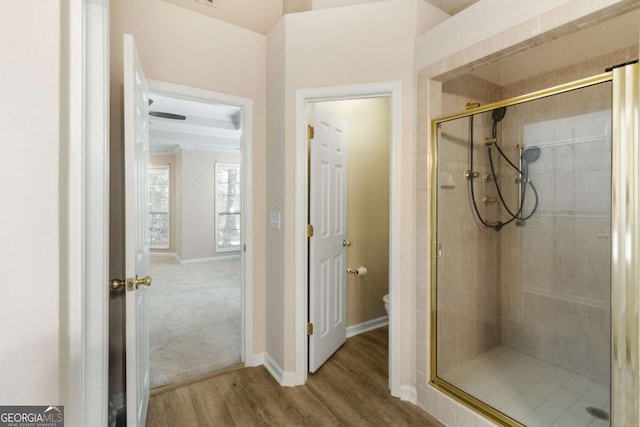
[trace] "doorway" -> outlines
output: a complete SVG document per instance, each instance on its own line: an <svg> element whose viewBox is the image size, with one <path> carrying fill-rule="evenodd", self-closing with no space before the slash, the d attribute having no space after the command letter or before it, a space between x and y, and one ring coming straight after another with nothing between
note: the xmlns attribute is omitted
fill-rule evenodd
<svg viewBox="0 0 640 427"><path fill-rule="evenodd" d="M252 263L252 187L251 158L252 100L161 82L149 81L151 103L150 108L150 172L157 173L156 188L150 188L151 200L150 205L151 269L156 287L152 291L150 306L151 387L161 387L197 380L210 373L245 361L247 356L253 354Z"/></svg>
<svg viewBox="0 0 640 427"><path fill-rule="evenodd" d="M313 326L313 334L309 335L309 371L314 372L351 336L387 325L389 321L382 301L389 291L389 173L390 105L388 96L379 97L313 102L308 105L310 126L309 151L310 161L309 222L315 229L309 240L309 321Z"/></svg>
<svg viewBox="0 0 640 427"><path fill-rule="evenodd" d="M327 101L349 100L387 97L389 105L390 140L389 145L389 198L388 285L390 299L396 303L391 303L389 309L389 388L393 396L402 396L400 377L401 363L400 357L401 321L400 311L401 299L400 276L400 253L401 227L399 211L402 190L401 181L401 101L400 97L401 87L399 82L387 82L362 85L296 90L296 180L297 184L295 198L296 251L307 252L307 225L309 209L308 187L309 183L309 169L307 151L307 108L309 104ZM309 293L307 288L309 269L307 257L296 259L295 267L297 288L296 293L295 331L296 339L296 384L305 384L308 373L308 354L309 346L307 338L308 301ZM383 303L381 298L379 307L383 309Z"/></svg>

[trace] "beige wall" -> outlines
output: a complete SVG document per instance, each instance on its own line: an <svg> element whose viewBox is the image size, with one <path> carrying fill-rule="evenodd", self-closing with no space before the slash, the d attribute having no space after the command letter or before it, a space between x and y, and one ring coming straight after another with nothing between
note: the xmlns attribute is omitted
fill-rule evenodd
<svg viewBox="0 0 640 427"><path fill-rule="evenodd" d="M283 0L283 14L303 12L307 11L312 10L313 6L313 0Z"/></svg>
<svg viewBox="0 0 640 427"><path fill-rule="evenodd" d="M278 59L272 59L273 72L268 73L269 109L283 111L282 115L268 122L268 150L282 155L269 156L267 167L268 193L277 196L273 201L269 195L270 210L282 213L282 230L269 230L267 245L272 248L267 255L267 263L275 270L268 275L267 291L270 296L267 305L267 317L276 316L284 321L277 326L285 331L268 345L282 354L282 358L272 357L286 372L294 372L294 335L295 259L305 254L295 253L294 237L295 187L294 177L295 141L295 114L294 97L295 89L388 81L399 81L402 85L402 133L401 180L404 190L400 207L402 228L398 255L400 260L402 304L402 337L396 337L401 344L404 370L401 374L402 383L412 383L413 349L414 289L414 187L415 156L414 151L415 125L414 42L418 29L434 25L447 17L444 13L420 0L396 0L286 15L281 27L276 27L269 36L269 54L277 53Z"/></svg>
<svg viewBox="0 0 640 427"><path fill-rule="evenodd" d="M322 102L317 105L346 121L348 129L347 134L347 237L353 244L347 248L347 267L354 268L365 266L368 270L368 275L358 277L351 274L347 275L347 326L354 325L386 315L382 298L389 290L389 167L390 111L389 98L378 98Z"/></svg>
<svg viewBox="0 0 640 427"><path fill-rule="evenodd" d="M153 252L176 253L176 224L178 220L177 209L178 188L176 185L177 168L175 155L150 155L149 160L149 166L169 166L170 174L169 196L170 198L170 230L169 249L152 249Z"/></svg>
<svg viewBox="0 0 640 427"><path fill-rule="evenodd" d="M0 2L0 37L8 42L3 43L0 65L2 72L0 106L2 121L0 132L5 160L0 171L0 198L4 207L0 212L0 219L3 225L0 229L0 270L5 283L0 301L0 317L2 324L2 341L0 345L0 363L2 374L0 401L4 405L18 405L65 404L65 374L67 366L72 369L71 360L65 360L65 318L73 318L64 311L65 282L66 244L64 206L68 192L63 179L67 142L61 128L66 118L63 103L64 95L60 85L68 76L60 71L63 64L61 37L61 2L47 2L36 5L18 0Z"/></svg>
<svg viewBox="0 0 640 427"><path fill-rule="evenodd" d="M111 47L111 235L110 269L112 277L121 277L123 270L123 233L122 128L122 33L131 33L134 37L147 78L249 98L253 100L253 133L254 241L249 243L254 249L254 349L257 354L265 350L264 324L265 276L265 188L265 104L266 94L265 81L266 39L263 35L231 25L161 0L110 1ZM122 359L123 351L116 342L123 325L117 323L122 317L122 299L115 299L111 307L112 330L115 334L111 360ZM114 368L117 378L111 378L114 385L122 380Z"/></svg>
<svg viewBox="0 0 640 427"><path fill-rule="evenodd" d="M241 153L231 153L192 151L182 151L181 162L181 186L179 190L181 197L181 239L182 249L178 256L183 260L191 260L232 254L235 252L216 253L215 248L215 163L241 163Z"/></svg>
<svg viewBox="0 0 640 427"><path fill-rule="evenodd" d="M269 215L280 215L281 229L268 227L266 231L266 247L270 248L266 255L266 353L282 366L284 358L284 330L285 326L284 265L285 248L283 227L286 221L293 221L293 217L284 216L285 187L285 170L283 166L285 155L285 130L284 126L286 75L286 27L285 20L281 20L267 36L267 98L268 102L266 135L267 139L266 162L267 166L266 213L262 220L265 225L269 222Z"/></svg>

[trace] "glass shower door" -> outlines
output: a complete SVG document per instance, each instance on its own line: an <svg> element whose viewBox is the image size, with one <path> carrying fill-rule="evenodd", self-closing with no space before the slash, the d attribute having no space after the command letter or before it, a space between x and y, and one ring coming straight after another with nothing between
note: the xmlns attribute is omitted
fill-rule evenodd
<svg viewBox="0 0 640 427"><path fill-rule="evenodd" d="M534 426L568 426L609 425L611 373L611 199L612 83L604 79L554 94L503 102L436 122L436 150L433 285L432 289L435 317L431 349L436 358L432 382L487 415L508 424Z"/></svg>

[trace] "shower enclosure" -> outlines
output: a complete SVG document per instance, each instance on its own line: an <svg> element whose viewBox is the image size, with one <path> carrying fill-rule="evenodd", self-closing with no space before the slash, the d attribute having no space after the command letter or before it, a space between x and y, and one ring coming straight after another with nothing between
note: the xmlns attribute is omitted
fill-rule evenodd
<svg viewBox="0 0 640 427"><path fill-rule="evenodd" d="M627 425L628 420L637 420L637 394L637 303L638 270L637 261L638 159L636 122L638 65L632 65L576 82L433 120L431 371L432 384L477 411L505 425L558 426L617 425Z"/></svg>

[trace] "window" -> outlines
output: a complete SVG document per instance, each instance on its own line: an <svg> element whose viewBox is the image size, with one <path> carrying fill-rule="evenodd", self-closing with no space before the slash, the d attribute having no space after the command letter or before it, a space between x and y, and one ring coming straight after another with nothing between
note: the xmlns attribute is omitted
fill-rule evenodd
<svg viewBox="0 0 640 427"><path fill-rule="evenodd" d="M157 249L170 249L170 168L168 164L167 166L157 166L149 167L149 178L148 182L149 194L149 231L150 247Z"/></svg>
<svg viewBox="0 0 640 427"><path fill-rule="evenodd" d="M215 180L216 216L215 220L216 224L216 252L223 252L240 250L241 240L241 170L239 164L234 164L220 163L216 162L215 167Z"/></svg>

